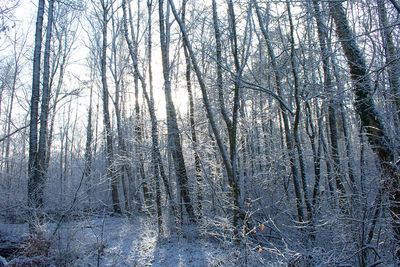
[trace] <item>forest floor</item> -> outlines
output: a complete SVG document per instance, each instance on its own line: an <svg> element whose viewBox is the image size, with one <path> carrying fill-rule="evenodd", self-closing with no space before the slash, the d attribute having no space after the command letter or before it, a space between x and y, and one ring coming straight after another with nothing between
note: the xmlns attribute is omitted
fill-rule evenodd
<svg viewBox="0 0 400 267"><path fill-rule="evenodd" d="M238 251L224 242L199 234L199 230L193 225L185 226L174 234L166 232L162 235L158 235L157 224L144 215L130 218L106 216L108 217L92 217L84 220L65 222L54 238L50 239L52 243L50 254L55 266L112 266L234 266L232 259L237 257ZM7 241L17 243L26 238L28 231L28 224L8 224L0 223L0 243L3 247ZM44 230L46 236L50 236L56 224L49 223Z"/></svg>
<svg viewBox="0 0 400 267"><path fill-rule="evenodd" d="M28 224L18 223L6 223L0 217L0 255L7 258L8 263L4 264L0 256L0 267L23 266L47 266L51 267L72 266L98 267L113 266L136 266L140 267L149 266L171 267L180 266L190 267L221 266L269 266L273 267L284 266L356 266L356 260L350 261L353 254L345 253L336 248L331 251L323 251L318 248L305 250L301 253L292 250L288 247L296 247L295 244L285 243L286 248L280 247L275 243L260 245L260 240L251 241L251 237L247 237L240 242L234 241L228 237L230 232L224 227L199 224L201 228L196 224L187 224L177 227L173 222L166 220L164 225L168 225L162 234L159 234L156 220L146 215L137 214L130 217L114 216L80 216L63 223L54 236L53 234L57 221L46 224L36 238L28 237ZM380 264L384 266L398 266L380 256L368 260L371 266L376 266ZM27 264L31 259L45 264L39 265ZM265 231L259 230L257 234L263 235ZM24 249L14 250L22 245ZM327 242L331 242L325 238L321 237Z"/></svg>

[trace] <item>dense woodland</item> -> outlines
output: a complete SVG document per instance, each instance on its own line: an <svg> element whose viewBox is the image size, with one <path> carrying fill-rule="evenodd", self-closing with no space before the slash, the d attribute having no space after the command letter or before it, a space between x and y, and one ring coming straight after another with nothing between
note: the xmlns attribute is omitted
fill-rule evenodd
<svg viewBox="0 0 400 267"><path fill-rule="evenodd" d="M21 11L28 4L13 0L1 4L0 49L0 221L12 224L28 224L31 239L44 231L49 243L65 224L91 216L142 217L155 225L159 236L181 235L187 225L197 226L200 236L228 244L241 253L232 258L231 266L260 265L268 260L295 266L388 266L400 261L400 179L399 175L400 113L400 2L396 0L357 0L339 1L211 0L207 1L173 0L95 0L77 1L39 0L30 5L30 10Z"/></svg>

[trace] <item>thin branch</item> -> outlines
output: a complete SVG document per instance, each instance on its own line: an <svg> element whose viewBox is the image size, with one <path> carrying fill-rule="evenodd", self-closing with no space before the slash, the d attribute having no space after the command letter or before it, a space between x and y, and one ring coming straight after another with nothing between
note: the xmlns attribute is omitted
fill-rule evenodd
<svg viewBox="0 0 400 267"><path fill-rule="evenodd" d="M9 138L20 131L29 127L29 124L26 125L21 127L15 130L11 133L4 136L5 137L0 138L0 142L2 142Z"/></svg>
<svg viewBox="0 0 400 267"><path fill-rule="evenodd" d="M242 82L244 87L250 89L266 93L272 96L277 100L278 100L281 105L292 115L294 115L294 113L287 104L282 98L272 91L266 88L256 84L243 80L240 81Z"/></svg>

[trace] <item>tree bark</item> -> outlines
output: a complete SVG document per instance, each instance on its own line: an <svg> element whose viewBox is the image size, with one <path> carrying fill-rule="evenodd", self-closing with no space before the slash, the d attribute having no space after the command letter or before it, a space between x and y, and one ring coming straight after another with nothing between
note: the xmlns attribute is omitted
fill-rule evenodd
<svg viewBox="0 0 400 267"><path fill-rule="evenodd" d="M308 195L307 176L306 178L305 164L304 157L298 130L301 118L300 86L295 57L295 47L294 32L294 28L290 6L289 0L286 2L287 6L288 14L290 29L290 55L291 65L294 83L295 97L296 108L294 121L293 126L293 132L295 144L297 151L300 170L300 175L302 186L302 190L307 212L307 218L311 223L312 217L312 207Z"/></svg>
<svg viewBox="0 0 400 267"><path fill-rule="evenodd" d="M342 209L346 208L345 201L346 195L346 191L342 181L343 174L341 168L341 164L339 152L338 137L338 131L336 121L336 115L334 99L334 89L329 61L330 54L327 47L328 35L326 26L322 20L320 13L319 5L317 1L313 0L314 14L317 24L318 37L321 53L323 65L324 77L324 84L325 90L329 96L328 111L329 134L330 138L331 146L331 152L333 163L333 174L335 178L336 186L338 190L340 204Z"/></svg>
<svg viewBox="0 0 400 267"><path fill-rule="evenodd" d="M378 6L378 11L380 22L381 22L384 48L385 50L386 62L388 66L389 74L389 80L394 102L394 106L395 110L394 115L394 119L398 126L400 122L400 69L398 55L396 52L396 48L392 36L392 31L390 26L388 22L387 14L384 0L377 0Z"/></svg>
<svg viewBox="0 0 400 267"><path fill-rule="evenodd" d="M284 106L280 103L281 114L282 116L285 134L285 139L288 152L289 163L292 174L294 188L296 200L296 205L298 216L299 222L303 222L305 218L303 208L303 200L302 198L299 177L299 172L295 158L295 146L294 141L292 135L290 131L289 119ZM279 70L273 48L270 41L269 34L266 28L257 2L253 0L254 6L256 10L258 20L264 39L267 45L268 52L271 62L275 77L275 84L278 95L282 98L282 88L281 81L282 79L280 70Z"/></svg>
<svg viewBox="0 0 400 267"><path fill-rule="evenodd" d="M197 136L196 132L195 121L195 108L194 104L192 87L191 78L191 68L190 57L186 48L187 47L183 47L185 59L186 67L185 74L186 82L186 86L188 94L189 108L189 115L190 129L193 147L193 153L195 166L197 186L197 207L198 217L201 218L202 216L202 199L203 201L202 192L202 178L200 162L200 158L198 152ZM186 6L187 0L183 0L182 11L182 20L184 24L185 22L186 10Z"/></svg>
<svg viewBox="0 0 400 267"><path fill-rule="evenodd" d="M86 191L88 196L89 206L89 210L91 207L91 200L92 194L91 196L91 191L92 183L91 185L92 167L92 141L93 137L92 122L92 100L93 84L90 89L90 96L88 112L88 118L86 132L86 141L84 159L85 164L84 166L83 177L85 177ZM93 75L90 76L93 77Z"/></svg>
<svg viewBox="0 0 400 267"><path fill-rule="evenodd" d="M362 126L365 130L368 136L368 141L372 148L377 154L382 167L384 184L389 194L390 205L389 209L391 214L393 231L397 246L400 247L400 182L398 161L396 164L396 153L390 145L390 140L385 130L382 120L373 100L373 90L372 85L364 57L359 49L353 34L350 28L341 2L337 2L329 1L330 13L334 19L336 26L336 33L339 38L350 69L351 78L353 82L353 91L355 95L355 104L356 111L360 118ZM400 250L398 250L396 257L400 261Z"/></svg>
<svg viewBox="0 0 400 267"><path fill-rule="evenodd" d="M180 134L177 122L176 110L172 99L171 88L170 73L169 50L169 21L165 19L164 14L163 0L159 0L159 15L160 37L162 60L164 83L164 90L165 94L167 118L168 140L169 148L171 151L175 170L178 180L179 187L184 203L185 209L191 221L196 220L188 186L188 180L181 142Z"/></svg>
<svg viewBox="0 0 400 267"><path fill-rule="evenodd" d="M32 219L35 219L37 210L42 207L43 201L43 186L45 185L40 184L40 178L38 175L38 120L39 115L38 108L39 103L41 59L42 36L43 20L45 0L39 0L36 24L35 42L33 60L33 68L32 91L30 109L30 119L29 142L28 183L28 204L32 211ZM34 225L30 221L30 231L34 230Z"/></svg>
<svg viewBox="0 0 400 267"><path fill-rule="evenodd" d="M101 72L102 90L103 112L103 117L106 145L107 174L111 187L111 193L113 209L114 213L121 213L121 209L119 201L118 185L118 181L114 164L114 156L112 136L109 109L109 94L107 80L107 71L106 67L107 55L107 24L109 19L108 15L110 7L111 7L108 2L106 4L103 0L101 1L102 9L102 37L101 60Z"/></svg>
<svg viewBox="0 0 400 267"><path fill-rule="evenodd" d="M183 41L184 45L188 51L190 56L193 68L196 74L199 85L202 93L203 101L206 110L207 118L210 124L220 153L227 173L227 177L233 177L233 170L228 153L220 135L219 130L217 124L215 120L215 116L208 96L207 89L202 73L200 69L191 44L184 24L179 16L174 4L172 0L168 0L175 18L179 25L181 32L183 36Z"/></svg>
<svg viewBox="0 0 400 267"><path fill-rule="evenodd" d="M48 128L49 103L50 93L50 57L51 43L53 23L53 18L54 0L50 0L48 10L48 17L46 33L45 47L44 54L42 94L40 121L39 139L38 154L39 161L38 172L39 180L42 185L45 183L46 167L47 150Z"/></svg>
<svg viewBox="0 0 400 267"><path fill-rule="evenodd" d="M151 38L151 14L152 0L148 0L147 5L148 5L149 25L148 48L149 80L150 84L149 85L150 93L147 92L145 80L139 69L137 59L132 42L129 37L126 19L126 0L122 0L123 16L123 26L124 36L128 46L129 52L134 69L141 83L144 96L148 107L151 123L152 152L152 156L154 165L154 177L156 184L156 199L159 228L159 232L162 232L161 226L162 222L161 197L160 187L158 186L160 177L162 179L166 192L168 198L170 202L172 211L176 220L177 216L177 211L173 200L172 195L162 162L161 154L159 149L158 132L157 121L154 108L153 89L152 67L151 60L152 59L151 54L152 43Z"/></svg>

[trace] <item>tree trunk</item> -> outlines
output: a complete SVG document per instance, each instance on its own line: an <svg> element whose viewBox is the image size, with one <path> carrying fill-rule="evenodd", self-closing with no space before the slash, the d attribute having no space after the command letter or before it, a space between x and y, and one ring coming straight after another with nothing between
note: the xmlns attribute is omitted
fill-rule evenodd
<svg viewBox="0 0 400 267"><path fill-rule="evenodd" d="M163 6L164 0L159 0L160 39L161 47L162 60L164 83L164 87L166 106L168 137L168 146L171 151L180 191L183 199L186 211L191 221L196 220L188 186L188 180L181 142L180 134L177 122L176 112L172 98L171 91L170 71L169 52L169 28L168 13L165 20L164 15Z"/></svg>
<svg viewBox="0 0 400 267"><path fill-rule="evenodd" d="M121 213L120 202L119 204L118 182L118 178L115 170L114 161L113 143L112 138L111 126L109 110L109 94L106 73L107 49L107 28L109 5L105 6L104 0L102 0L102 6L103 10L102 19L102 37L101 60L101 73L102 89L103 111L103 117L104 127L106 142L106 149L107 171L107 175L111 185L111 193L113 209L114 213Z"/></svg>
<svg viewBox="0 0 400 267"><path fill-rule="evenodd" d="M309 136L313 154L313 158L314 174L315 178L313 190L312 201L311 205L312 207L312 213L314 214L316 211L318 197L320 192L319 193L321 178L321 161L322 143L318 133L320 131L319 127L316 131L313 119L311 108L309 104L310 103L306 103L307 123L306 129Z"/></svg>
<svg viewBox="0 0 400 267"><path fill-rule="evenodd" d="M43 202L43 186L45 185L40 184L40 178L38 174L38 118L39 114L38 109L39 102L40 80L41 58L42 36L43 20L45 0L39 0L36 24L35 42L33 60L33 68L32 91L30 109L30 119L29 142L29 151L28 174L29 175L28 182L28 204L32 211L32 221L36 218L37 209L41 209ZM30 231L34 231L34 222L30 222Z"/></svg>
<svg viewBox="0 0 400 267"><path fill-rule="evenodd" d="M121 178L122 189L124 200L125 212L129 215L131 211L131 202L129 197L127 184L126 180L131 181L133 180L133 176L129 162L125 139L122 128L122 122L121 103L120 105L121 97L121 91L123 71L124 67L122 64L125 64L124 60L125 60L124 56L119 56L117 50L122 48L117 46L117 39L119 36L119 29L114 17L111 17L112 22L112 26L113 34L112 32L111 53L112 53L111 57L110 70L113 77L115 90L114 101L113 101L116 119L117 136L118 144L118 162L122 162L116 166L119 170L119 174ZM113 13L114 11L112 8L111 10Z"/></svg>
<svg viewBox="0 0 400 267"><path fill-rule="evenodd" d="M143 92L149 111L151 123L152 152L152 156L154 167L154 177L156 184L156 200L159 228L159 232L162 232L161 225L162 221L161 206L161 196L160 187L158 187L160 176L164 184L165 190L171 206L172 211L176 220L177 216L177 212L173 200L172 195L167 178L166 177L159 147L157 121L154 106L152 77L151 50L152 46L151 35L151 13L152 1L148 0L147 5L148 5L149 23L149 33L147 50L148 48L149 80L150 94L147 92L145 80L139 69L137 59L132 42L129 38L126 17L126 0L122 0L123 16L123 26L124 36L128 46L129 52L133 65L135 71L141 83Z"/></svg>
<svg viewBox="0 0 400 267"><path fill-rule="evenodd" d="M183 47L185 59L186 67L185 75L186 81L186 86L188 94L189 108L189 115L190 129L193 147L193 153L195 166L197 186L197 204L198 202L197 211L200 219L202 215L202 199L203 201L202 192L202 178L200 162L200 158L198 152L197 136L196 132L195 123L195 108L194 104L192 88L191 79L191 68L190 57L186 48ZM187 0L183 0L182 13L182 20L185 24L186 6Z"/></svg>
<svg viewBox="0 0 400 267"><path fill-rule="evenodd" d="M388 22L387 14L384 0L377 0L378 6L378 12L382 31L384 48L385 50L386 62L388 66L389 74L389 80L394 102L394 106L395 110L394 115L394 120L398 127L400 123L400 69L398 55L396 52L396 48L392 36L392 29ZM400 133L397 131L398 135Z"/></svg>
<svg viewBox="0 0 400 267"><path fill-rule="evenodd" d="M318 34L319 44L322 58L324 74L324 84L325 90L330 98L328 105L328 116L329 130L331 145L331 153L333 161L333 174L335 178L336 184L337 189L338 189L340 205L343 210L346 206L345 202L346 194L345 188L342 181L343 174L341 168L341 163L339 153L338 136L338 132L336 122L336 114L334 102L333 98L335 93L333 87L332 77L331 72L329 61L329 54L327 47L328 36L327 32L327 28L322 19L320 13L319 5L317 1L313 0L314 12L314 17L316 18Z"/></svg>
<svg viewBox="0 0 400 267"><path fill-rule="evenodd" d="M232 52L235 69L234 80L234 88L233 103L231 124L228 128L230 158L232 169L232 174L228 178L232 193L233 204L234 206L233 223L234 227L241 226L237 224L239 219L244 219L244 215L240 205L240 194L239 179L237 163L238 154L237 147L237 134L240 100L241 78L246 61L240 62L239 56L236 23L236 19L232 0L227 1L228 7L230 31L229 35L231 44L231 52Z"/></svg>
<svg viewBox="0 0 400 267"><path fill-rule="evenodd" d="M129 163L127 150L125 141L124 136L122 131L121 118L121 113L119 105L120 105L119 100L120 96L119 91L120 86L117 82L115 85L115 102L114 102L117 126L118 144L120 155L120 159L119 159L122 163L121 170L120 172L124 198L125 202L125 211L129 214L131 210L130 198L128 196L128 190L125 177L125 173L126 173L128 180L131 181L133 176L131 171L131 167Z"/></svg>
<svg viewBox="0 0 400 267"><path fill-rule="evenodd" d="M84 160L85 164L84 167L83 176L85 177L86 191L88 196L89 206L89 210L91 207L91 198L92 196L91 191L92 183L91 179L92 171L92 141L93 137L92 122L92 100L93 84L90 89L90 96L88 114L88 118L86 132L86 142ZM93 77L93 75L90 76Z"/></svg>
<svg viewBox="0 0 400 267"><path fill-rule="evenodd" d="M145 209L151 205L151 192L146 177L144 165L143 144L143 125L141 116L140 112L139 97L139 78L135 70L134 72L135 100L135 119L136 117L135 133L137 137L137 143L136 152L139 159L138 168L139 177L141 178L142 187L144 199ZM134 32L133 23L133 19L131 9L131 5L128 3L129 23L131 31L131 37L134 44L134 55L137 61L138 46L139 24L140 12L138 12L137 23L137 31L135 36ZM151 36L151 10L150 8L148 18L150 22L148 22L148 27L149 35ZM139 10L140 1L137 1L138 9ZM151 38L149 38L149 42L151 42Z"/></svg>
<svg viewBox="0 0 400 267"><path fill-rule="evenodd" d="M395 160L396 152L392 150L388 136L385 131L383 123L373 100L373 90L372 85L364 57L358 47L353 33L350 28L343 8L341 2L336 2L330 1L329 4L331 14L334 19L336 26L336 33L339 38L348 63L353 84L353 91L355 95L355 104L356 111L360 118L362 126L365 130L368 136L368 140L373 150L377 153L383 172L383 178L386 189L389 193L390 205L389 209L391 214L393 230L397 246L400 247L400 186L399 167ZM396 257L400 261L400 250L398 250Z"/></svg>
<svg viewBox="0 0 400 267"><path fill-rule="evenodd" d="M48 16L44 55L42 91L42 98L41 107L40 122L39 139L38 152L39 164L38 169L39 173L38 173L40 184L44 185L45 181L46 169L47 147L46 143L48 138L48 119L49 111L50 85L50 61L51 43L53 20L54 0L49 0Z"/></svg>
<svg viewBox="0 0 400 267"><path fill-rule="evenodd" d="M225 106L223 90L222 56L222 51L221 36L218 19L217 9L215 0L213 0L213 20L216 44L217 66L217 80L219 104L221 114L225 122L228 133L230 155L229 156L229 165L225 164L227 171L228 182L231 189L231 196L233 204L233 220L232 224L235 229L238 225L238 221L239 217L243 217L239 204L240 190L238 182L237 161L236 163L237 158L236 139L238 117L239 101L240 83L239 79L242 71L239 61L238 55L236 31L235 16L232 2L228 0L228 7L230 26L231 24L230 33L230 37L232 48L232 52L234 56L234 61L237 78L234 87L234 100L232 114L232 119L230 118Z"/></svg>
<svg viewBox="0 0 400 267"><path fill-rule="evenodd" d="M287 6L288 14L290 29L290 43L291 51L290 55L292 72L293 76L295 93L295 98L296 108L294 121L293 126L293 132L295 144L297 151L300 170L300 174L302 185L302 190L307 212L307 220L312 221L312 209L311 204L309 200L308 193L306 173L305 168L304 155L299 135L298 128L301 118L300 119L301 112L300 93L300 86L295 57L295 51L294 28L289 1L287 1Z"/></svg>
<svg viewBox="0 0 400 267"><path fill-rule="evenodd" d="M296 204L299 222L303 222L304 220L303 201L300 190L299 172L295 158L295 146L294 141L292 135L290 131L289 120L286 110L281 103L280 107L283 120L285 135L286 144L288 152L289 164L291 169L294 188L296 200ZM282 80L280 71L277 64L275 54L269 38L269 34L266 28L259 8L257 2L254 0L253 1L256 11L258 20L263 36L267 45L268 52L271 62L275 77L275 84L277 92L280 97L282 96L281 81Z"/></svg>

